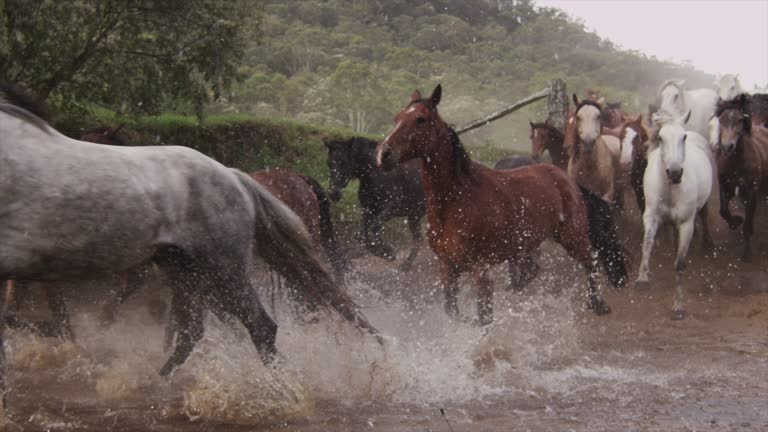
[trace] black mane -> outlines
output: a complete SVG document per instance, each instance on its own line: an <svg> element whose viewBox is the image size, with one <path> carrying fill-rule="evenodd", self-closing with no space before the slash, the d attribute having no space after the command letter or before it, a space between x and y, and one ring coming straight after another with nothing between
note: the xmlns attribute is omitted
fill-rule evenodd
<svg viewBox="0 0 768 432"><path fill-rule="evenodd" d="M581 100L576 108L576 112L582 108L583 107L588 105L597 108L601 113L603 110L600 105L596 102L588 99L584 99L582 100Z"/></svg>
<svg viewBox="0 0 768 432"><path fill-rule="evenodd" d="M48 116L46 111L41 104L32 97L29 93L22 89L19 85L3 81L0 81L0 111L1 111L35 125L43 131L48 131Z"/></svg>
<svg viewBox="0 0 768 432"><path fill-rule="evenodd" d="M716 116L720 116L724 112L728 110L734 109L739 111L746 115L751 115L751 95L743 93L729 100L724 101L722 100L718 103L716 111Z"/></svg>
<svg viewBox="0 0 768 432"><path fill-rule="evenodd" d="M469 155L454 129L450 128L449 129L450 142L452 151L451 156L451 164L453 168L452 174L454 177L458 177L462 174L466 176L470 175L471 160Z"/></svg>

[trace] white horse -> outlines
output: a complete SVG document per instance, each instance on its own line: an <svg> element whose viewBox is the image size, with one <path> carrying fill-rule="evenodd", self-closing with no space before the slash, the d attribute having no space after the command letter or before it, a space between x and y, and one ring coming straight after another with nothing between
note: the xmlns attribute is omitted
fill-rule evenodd
<svg viewBox="0 0 768 432"><path fill-rule="evenodd" d="M684 81L668 80L662 84L657 94L656 104L660 113L666 113L663 115L679 118L689 115L690 117L685 127L686 130L696 132L704 137L708 137L710 132L710 121L714 116L719 98L715 90L707 89L686 90Z"/></svg>
<svg viewBox="0 0 768 432"><path fill-rule="evenodd" d="M735 75L731 74L725 74L717 79L715 82L717 89L717 94L720 99L724 101L727 101L732 99L743 92L740 82L738 78L738 74Z"/></svg>
<svg viewBox="0 0 768 432"><path fill-rule="evenodd" d="M73 140L59 133L25 107L24 97L11 87L0 84L0 266L0 280L56 281L78 280L134 270L155 263L167 276L173 296L175 319L180 328L175 351L160 371L164 376L183 363L203 335L203 309L213 306L230 314L242 322L265 363L274 358L277 326L261 305L250 282L254 254L261 257L303 291L314 304L333 307L352 323L376 335L376 331L365 319L356 306L336 285L317 257L301 219L248 175L224 166L194 150L175 146L131 147L108 146ZM0 306L0 394L4 394L3 311Z"/></svg>
<svg viewBox="0 0 768 432"><path fill-rule="evenodd" d="M706 139L697 133L684 130L690 114L683 119L656 118L660 128L656 136L651 137L649 150L647 156L648 162L643 181L645 201L645 210L643 215L644 229L644 239L642 245L642 258L636 286L648 285L649 276L649 262L657 230L662 222L671 222L677 228L678 236L677 252L674 264L676 278L676 291L672 319L682 319L685 315L682 300L682 274L688 249L693 235L695 216L699 214L704 230L705 247L711 247L712 242L707 223L707 202L711 193L713 173Z"/></svg>

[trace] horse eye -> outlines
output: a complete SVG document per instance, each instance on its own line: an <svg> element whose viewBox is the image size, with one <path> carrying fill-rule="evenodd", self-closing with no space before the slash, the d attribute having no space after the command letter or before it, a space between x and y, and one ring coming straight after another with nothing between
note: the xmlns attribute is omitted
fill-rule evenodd
<svg viewBox="0 0 768 432"><path fill-rule="evenodd" d="M417 117L417 123L419 124L423 124L425 122L425 118L423 117Z"/></svg>

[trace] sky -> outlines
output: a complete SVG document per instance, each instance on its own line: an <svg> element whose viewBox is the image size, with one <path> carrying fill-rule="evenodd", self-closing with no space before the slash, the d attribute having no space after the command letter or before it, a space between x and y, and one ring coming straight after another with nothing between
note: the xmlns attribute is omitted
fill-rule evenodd
<svg viewBox="0 0 768 432"><path fill-rule="evenodd" d="M557 7L567 12L570 16L582 19L586 27L623 48L637 50L660 59L679 62L688 61L695 67L712 74L738 73L743 89L751 91L755 83L761 86L768 84L768 0L535 0L538 6Z"/></svg>

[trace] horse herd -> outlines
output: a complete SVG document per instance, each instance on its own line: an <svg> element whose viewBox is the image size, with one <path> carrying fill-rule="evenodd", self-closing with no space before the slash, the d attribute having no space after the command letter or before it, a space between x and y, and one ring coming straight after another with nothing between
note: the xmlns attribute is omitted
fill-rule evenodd
<svg viewBox="0 0 768 432"><path fill-rule="evenodd" d="M553 239L584 268L587 283L586 307L600 316L611 311L599 294L597 271L602 267L612 285L619 288L628 282L627 258L616 234L615 216L623 207L623 190L631 186L642 214L645 232L638 284L649 282L649 260L658 226L670 221L678 230L674 319L684 318L681 275L697 214L701 220L706 245L712 247L705 214L714 174L719 177L721 214L732 229L744 224L744 260L750 260L754 210L768 183L768 96L741 94L735 76L721 79L720 94L708 89L686 90L683 83L670 81L663 84L645 124L641 116L630 117L617 105L573 96L575 106L561 130L547 123L531 123L532 157L506 157L492 169L471 160L458 136L437 113L443 90L439 84L427 98L415 90L408 105L395 116L395 126L380 143L362 138L327 140L330 186L328 196L314 179L279 169L243 174L187 148L170 146L121 147L116 130L92 131L80 140L72 140L49 127L42 112L16 86L0 85L0 160L4 201L0 207L0 279L20 281L82 280L99 275L118 275L125 283L104 308L107 317L142 284L148 272L160 272L172 292L170 321L176 335L174 352L159 373L166 375L184 362L202 336L204 310L241 321L265 363L274 361L277 326L260 302L250 281L255 255L286 278L291 296L309 312L330 308L383 344L380 334L340 288L351 263L336 237L330 216L330 201L338 201L351 178L361 180L358 195L363 213L359 238L372 254L394 261L396 253L381 237L382 224L393 217L406 217L414 243L400 270L409 271L421 245L421 218L428 216L427 239L438 259L447 315L464 320L457 303L459 275L472 271L477 289L477 325L486 326L493 322L493 285L488 274L491 265L508 262L511 287L518 291L537 276L536 251L544 239ZM0 365L5 369L2 329L6 325L48 331L49 335L72 337L64 302L58 290L46 288L56 325L21 324L9 284L0 313ZM745 202L745 218L730 214L728 203L737 193ZM333 271L329 272L316 251L322 249ZM539 162L548 150L552 164ZM0 373L0 385L5 389L4 372Z"/></svg>

